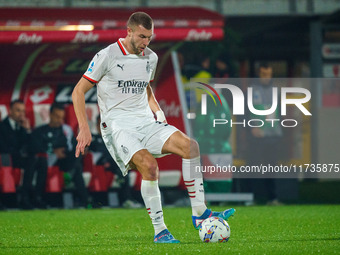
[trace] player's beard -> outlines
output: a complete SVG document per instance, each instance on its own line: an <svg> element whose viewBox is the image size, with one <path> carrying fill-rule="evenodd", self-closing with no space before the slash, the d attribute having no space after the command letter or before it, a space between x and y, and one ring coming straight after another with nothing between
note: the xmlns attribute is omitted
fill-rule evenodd
<svg viewBox="0 0 340 255"><path fill-rule="evenodd" d="M135 39L131 38L131 42L132 50L133 50L136 55L137 53L137 55L141 53L141 52L136 45L134 40Z"/></svg>

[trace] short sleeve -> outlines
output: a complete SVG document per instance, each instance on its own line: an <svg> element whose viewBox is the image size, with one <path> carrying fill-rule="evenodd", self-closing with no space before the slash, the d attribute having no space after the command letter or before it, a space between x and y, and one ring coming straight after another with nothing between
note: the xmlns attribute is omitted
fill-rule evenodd
<svg viewBox="0 0 340 255"><path fill-rule="evenodd" d="M156 54L155 59L153 62L152 69L151 78L150 76L150 81L153 81L155 76L157 66L158 58Z"/></svg>
<svg viewBox="0 0 340 255"><path fill-rule="evenodd" d="M105 53L101 51L95 55L91 61L86 72L84 73L83 77L87 79L92 82L96 83L100 81L105 74L107 73L108 67L108 59L107 54L105 54Z"/></svg>

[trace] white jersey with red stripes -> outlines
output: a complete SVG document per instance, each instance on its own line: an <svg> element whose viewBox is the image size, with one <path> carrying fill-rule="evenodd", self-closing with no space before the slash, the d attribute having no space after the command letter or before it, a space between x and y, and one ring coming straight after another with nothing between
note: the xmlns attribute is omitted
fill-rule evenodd
<svg viewBox="0 0 340 255"><path fill-rule="evenodd" d="M110 45L97 53L90 63L88 68L83 77L97 84L97 90L98 102L101 114L102 121L107 121L114 125L125 126L124 123L127 122L133 126L138 126L146 122L155 121L153 114L148 104L147 89L148 83L154 79L158 57L151 49L147 48L139 55L133 54L129 54L122 44L123 39L121 37L117 42Z"/></svg>

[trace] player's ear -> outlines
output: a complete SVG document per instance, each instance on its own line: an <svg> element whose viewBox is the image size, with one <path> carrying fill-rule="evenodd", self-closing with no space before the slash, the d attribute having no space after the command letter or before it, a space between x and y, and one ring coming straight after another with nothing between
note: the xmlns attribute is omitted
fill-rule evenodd
<svg viewBox="0 0 340 255"><path fill-rule="evenodd" d="M127 32L128 36L130 36L131 38L133 31L134 30L130 27L127 27Z"/></svg>

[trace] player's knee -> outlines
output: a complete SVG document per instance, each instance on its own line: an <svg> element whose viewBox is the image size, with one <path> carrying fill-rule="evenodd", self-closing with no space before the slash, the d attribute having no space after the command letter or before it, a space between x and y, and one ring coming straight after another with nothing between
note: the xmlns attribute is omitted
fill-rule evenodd
<svg viewBox="0 0 340 255"><path fill-rule="evenodd" d="M199 156L199 146L197 142L195 140L188 138L186 140L182 149L183 149L183 158L189 159L190 158L194 158Z"/></svg>
<svg viewBox="0 0 340 255"><path fill-rule="evenodd" d="M145 160L144 165L144 169L145 169L142 174L143 178L143 179L148 180L158 180L159 174L157 161L153 158L151 159L149 159Z"/></svg>
<svg viewBox="0 0 340 255"><path fill-rule="evenodd" d="M199 149L199 145L196 140L191 139L190 149L191 151L191 157L189 158L194 158L199 156L200 154Z"/></svg>

